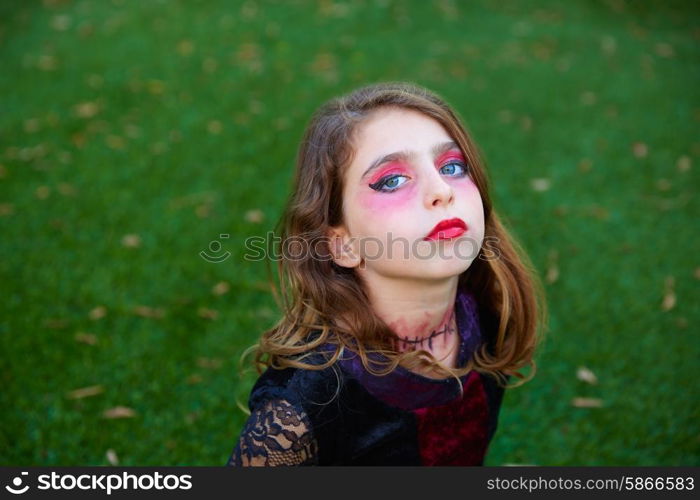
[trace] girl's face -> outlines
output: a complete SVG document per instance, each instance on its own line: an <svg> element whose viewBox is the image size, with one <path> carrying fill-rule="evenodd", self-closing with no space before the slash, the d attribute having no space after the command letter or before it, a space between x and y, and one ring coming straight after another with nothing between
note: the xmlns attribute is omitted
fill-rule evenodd
<svg viewBox="0 0 700 500"><path fill-rule="evenodd" d="M334 229L334 234L341 236L343 247L333 247L342 252L336 263L349 267L357 267L360 274L373 273L389 278L418 279L442 279L457 276L468 268L479 252L484 238L484 217L481 196L470 175L469 167L459 147L437 121L416 111L400 108L386 108L379 110L358 128L355 137L355 157L344 174L343 211L345 224ZM442 232L434 230L437 224L449 220L456 224ZM456 220L460 219L467 228L462 233Z"/></svg>

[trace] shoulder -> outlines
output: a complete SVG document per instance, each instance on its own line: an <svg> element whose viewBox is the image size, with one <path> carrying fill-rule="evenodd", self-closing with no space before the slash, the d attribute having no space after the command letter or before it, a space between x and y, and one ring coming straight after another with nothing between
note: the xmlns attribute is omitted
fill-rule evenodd
<svg viewBox="0 0 700 500"><path fill-rule="evenodd" d="M313 414L316 406L324 406L336 399L344 385L344 378L340 369L336 363L328 367L317 369L313 367L321 365L327 361L326 355L321 353L314 353L303 360L313 368L306 368L289 367L281 369L269 367L261 374L251 391L249 405L251 411L263 405L268 401L283 399Z"/></svg>
<svg viewBox="0 0 700 500"><path fill-rule="evenodd" d="M317 465L321 457L319 448L325 441L325 426L319 425L333 412L328 404L339 393L340 385L339 370L333 366L317 370L291 367L282 369L268 368L257 380L251 392L249 403L251 413L242 430L238 442L229 459L228 465L240 466L259 465L265 466L286 465ZM323 357L314 356L305 360L313 365L323 363Z"/></svg>

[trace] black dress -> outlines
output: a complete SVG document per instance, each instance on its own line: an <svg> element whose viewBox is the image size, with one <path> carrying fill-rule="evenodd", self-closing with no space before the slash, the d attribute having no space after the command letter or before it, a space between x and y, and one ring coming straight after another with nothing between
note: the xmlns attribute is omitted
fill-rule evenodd
<svg viewBox="0 0 700 500"><path fill-rule="evenodd" d="M280 465L482 465L489 444L495 432L504 390L492 376L473 371L462 377L463 395L455 378L437 379L425 377L399 366L387 376L375 376L367 371L355 353L346 354L333 365L321 370L286 368L281 370L268 368L254 385L249 400L250 415L227 464L232 466L253 465L273 466ZM489 341L482 335L476 299L469 292L458 292L455 306L457 326L461 339L458 366L463 366L482 342ZM323 362L326 358L319 354L315 361Z"/></svg>

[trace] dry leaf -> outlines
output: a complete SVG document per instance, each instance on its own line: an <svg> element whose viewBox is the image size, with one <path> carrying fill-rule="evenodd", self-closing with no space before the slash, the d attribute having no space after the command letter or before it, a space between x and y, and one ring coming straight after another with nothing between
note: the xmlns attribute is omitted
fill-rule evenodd
<svg viewBox="0 0 700 500"><path fill-rule="evenodd" d="M218 283L212 288L212 293L215 295L220 296L225 294L229 292L230 288L230 285L226 282L223 281Z"/></svg>
<svg viewBox="0 0 700 500"><path fill-rule="evenodd" d="M85 102L77 104L74 108L74 111L76 115L82 118L90 118L96 115L99 111L99 105L95 102Z"/></svg>
<svg viewBox="0 0 700 500"><path fill-rule="evenodd" d="M64 328L68 325L68 321L64 319L58 318L49 318L44 321L44 326L51 329L60 329Z"/></svg>
<svg viewBox="0 0 700 500"><path fill-rule="evenodd" d="M149 80L147 83L147 87L149 92L154 95L158 95L163 93L165 89L165 83L161 81L157 80Z"/></svg>
<svg viewBox="0 0 700 500"><path fill-rule="evenodd" d="M5 166L1 164L0 165L0 179L5 178L7 175L7 170Z"/></svg>
<svg viewBox="0 0 700 500"><path fill-rule="evenodd" d="M246 221L253 223L259 223L263 221L264 219L264 214L261 210L257 209L253 209L246 212L244 217Z"/></svg>
<svg viewBox="0 0 700 500"><path fill-rule="evenodd" d="M154 308L147 306L135 306L133 311L136 315L147 318L163 318L165 315L165 311L161 308Z"/></svg>
<svg viewBox="0 0 700 500"><path fill-rule="evenodd" d="M669 311L675 306L676 302L676 296L674 290L674 278L671 276L666 278L665 283L665 288L664 295L661 307L663 311Z"/></svg>
<svg viewBox="0 0 700 500"><path fill-rule="evenodd" d="M185 415L185 420L188 424L192 424L193 423L198 419L200 418L201 414L200 412L194 411L196 412L191 412Z"/></svg>
<svg viewBox="0 0 700 500"><path fill-rule="evenodd" d="M615 52L617 48L617 43L614 37L608 35L601 38L601 50L607 54L611 54Z"/></svg>
<svg viewBox="0 0 700 500"><path fill-rule="evenodd" d="M102 415L105 418L109 419L130 418L135 417L136 413L133 409L123 406L117 406L104 411Z"/></svg>
<svg viewBox="0 0 700 500"><path fill-rule="evenodd" d="M69 392L66 397L70 399L81 399L87 397L94 396L100 394L105 391L103 385L96 385L77 389Z"/></svg>
<svg viewBox="0 0 700 500"><path fill-rule="evenodd" d="M106 458L110 465L116 466L119 464L119 460L117 455L115 451L112 449L108 449L106 452Z"/></svg>
<svg viewBox="0 0 700 500"><path fill-rule="evenodd" d="M682 155L684 156L679 157L676 163L676 166L679 171L684 172L690 170L692 163L692 161L690 157L686 155Z"/></svg>
<svg viewBox="0 0 700 500"><path fill-rule="evenodd" d="M53 17L51 24L52 28L57 31L65 31L70 28L71 20L70 16L63 14L59 15Z"/></svg>
<svg viewBox="0 0 700 500"><path fill-rule="evenodd" d="M202 368L211 369L217 369L221 367L222 363L221 359L215 358L211 358L201 357L197 359L197 365Z"/></svg>
<svg viewBox="0 0 700 500"><path fill-rule="evenodd" d="M31 118L33 119L28 119L23 122L24 131L28 133L33 133L37 132L40 128L40 121L35 118Z"/></svg>
<svg viewBox="0 0 700 500"><path fill-rule="evenodd" d="M43 54L38 57L37 66L38 68L44 71L55 71L58 67L58 61L55 56L48 54Z"/></svg>
<svg viewBox="0 0 700 500"><path fill-rule="evenodd" d="M209 309L204 307L200 307L197 312L200 317L213 320L217 319L219 315L218 311L211 309Z"/></svg>
<svg viewBox="0 0 700 500"><path fill-rule="evenodd" d="M513 113L509 110L505 109L507 110L502 110L498 112L498 116L500 120L504 123L510 123L513 119Z"/></svg>
<svg viewBox="0 0 700 500"><path fill-rule="evenodd" d="M47 186L40 186L36 188L35 192L35 196L39 199L45 199L49 196L50 192L50 188Z"/></svg>
<svg viewBox="0 0 700 500"><path fill-rule="evenodd" d="M660 191L666 191L670 190L672 186L669 180L663 178L659 179L658 179L656 183L657 187Z"/></svg>
<svg viewBox="0 0 700 500"><path fill-rule="evenodd" d="M217 120L212 120L208 122L207 126L207 130L210 134L217 135L221 133L223 127L221 122Z"/></svg>
<svg viewBox="0 0 700 500"><path fill-rule="evenodd" d="M218 64L218 63L215 58L207 57L203 60L202 65L202 70L208 73L212 73L217 70Z"/></svg>
<svg viewBox="0 0 700 500"><path fill-rule="evenodd" d="M581 172L587 172L591 170L592 166L592 162L590 159L584 158L578 163L578 167Z"/></svg>
<svg viewBox="0 0 700 500"><path fill-rule="evenodd" d="M572 406L580 408L595 408L603 406L603 400L596 398L589 398L577 397L573 398L571 402Z"/></svg>
<svg viewBox="0 0 700 500"><path fill-rule="evenodd" d="M589 106L594 104L597 100L597 98L595 93L590 91L585 91L587 92L582 93L580 97L580 101L582 105Z"/></svg>
<svg viewBox="0 0 700 500"><path fill-rule="evenodd" d="M203 380L204 379L200 375L195 373L187 377L186 382L191 385L200 384Z"/></svg>
<svg viewBox="0 0 700 500"><path fill-rule="evenodd" d="M106 137L105 141L109 148L116 150L123 150L126 145L126 141L122 137L115 135L111 134Z"/></svg>
<svg viewBox="0 0 700 500"><path fill-rule="evenodd" d="M59 183L57 187L58 190L61 195L66 196L74 196L77 192L75 188L70 184L66 183Z"/></svg>
<svg viewBox="0 0 700 500"><path fill-rule="evenodd" d="M75 335L75 339L76 341L90 345L96 345L98 342L98 338L93 334L81 332L77 332Z"/></svg>
<svg viewBox="0 0 700 500"><path fill-rule="evenodd" d="M542 192L548 190L552 184L548 178L536 178L530 180L531 188L535 191Z"/></svg>
<svg viewBox="0 0 700 500"><path fill-rule="evenodd" d="M594 385L598 383L598 380L596 376L592 371L585 367L579 367L577 371L577 378L580 380L588 383Z"/></svg>
<svg viewBox="0 0 700 500"><path fill-rule="evenodd" d="M548 254L548 262L547 271L545 279L546 283L551 284L557 281L559 276L558 257L558 250L551 250Z"/></svg>
<svg viewBox="0 0 700 500"><path fill-rule="evenodd" d="M645 143L639 142L635 142L632 148L634 156L638 158L643 158L647 156L648 154L648 147Z"/></svg>
<svg viewBox="0 0 700 500"><path fill-rule="evenodd" d="M14 211L14 205L10 203L0 203L0 216L4 216L11 215Z"/></svg>
<svg viewBox="0 0 700 500"><path fill-rule="evenodd" d="M666 58L671 58L675 55L673 47L670 44L661 42L663 43L657 43L655 47L655 51L658 56Z"/></svg>
<svg viewBox="0 0 700 500"><path fill-rule="evenodd" d="M533 121L532 120L529 116L525 116L520 119L521 124L521 128L525 131L531 130Z"/></svg>
<svg viewBox="0 0 700 500"><path fill-rule="evenodd" d="M264 319L268 319L274 317L275 314L273 310L267 307L263 307L258 309L253 313L253 316L259 318Z"/></svg>
<svg viewBox="0 0 700 500"><path fill-rule="evenodd" d="M140 247L141 243L141 239L138 235L134 234L128 234L122 237L121 243L123 247L130 248L136 248Z"/></svg>
<svg viewBox="0 0 700 500"><path fill-rule="evenodd" d="M90 311L89 314L90 319L94 320L98 320L102 318L106 315L107 311L105 307L103 306L97 306Z"/></svg>
<svg viewBox="0 0 700 500"><path fill-rule="evenodd" d="M700 280L700 267L696 267L694 271L694 276L695 278Z"/></svg>
<svg viewBox="0 0 700 500"><path fill-rule="evenodd" d="M187 56L191 55L194 50L194 44L189 40L183 40L178 43L177 48L177 52L182 56Z"/></svg>
<svg viewBox="0 0 700 500"><path fill-rule="evenodd" d="M211 211L211 205L205 204L204 204L197 206L195 209L195 214L200 218L205 218L209 216Z"/></svg>

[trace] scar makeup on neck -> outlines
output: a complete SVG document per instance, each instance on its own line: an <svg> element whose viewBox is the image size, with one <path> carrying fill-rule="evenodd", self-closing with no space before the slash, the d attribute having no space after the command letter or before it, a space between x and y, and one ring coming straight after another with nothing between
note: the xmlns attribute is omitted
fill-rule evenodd
<svg viewBox="0 0 700 500"><path fill-rule="evenodd" d="M409 331L403 319L394 322L390 325L397 334L397 339L394 340L395 349L401 351L417 349L423 349L432 350L435 339L442 340L446 345L450 336L456 332L454 324L455 314L454 305L448 309L439 326L431 331L428 335L402 335L400 331ZM425 327L418 326L410 329L420 333Z"/></svg>

